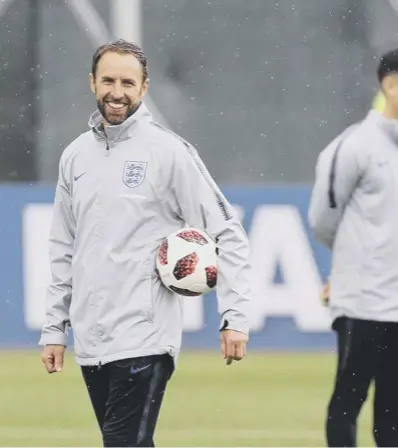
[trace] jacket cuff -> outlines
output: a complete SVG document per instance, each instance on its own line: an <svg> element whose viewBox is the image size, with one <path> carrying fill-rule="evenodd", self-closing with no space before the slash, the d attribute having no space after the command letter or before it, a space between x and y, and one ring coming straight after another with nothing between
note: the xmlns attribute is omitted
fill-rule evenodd
<svg viewBox="0 0 398 448"><path fill-rule="evenodd" d="M249 335L249 322L246 316L241 313L234 310L228 310L222 315L220 324L219 331L228 330L232 330L240 332Z"/></svg>
<svg viewBox="0 0 398 448"><path fill-rule="evenodd" d="M62 345L66 347L67 345L67 334L59 331L60 332L50 332L42 333L39 343L39 345Z"/></svg>

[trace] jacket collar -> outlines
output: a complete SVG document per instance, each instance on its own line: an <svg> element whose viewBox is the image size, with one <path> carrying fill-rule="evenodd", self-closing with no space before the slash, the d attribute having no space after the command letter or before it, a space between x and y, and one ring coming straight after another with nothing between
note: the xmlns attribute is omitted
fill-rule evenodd
<svg viewBox="0 0 398 448"><path fill-rule="evenodd" d="M389 138L393 140L395 144L398 144L398 120L394 119L390 119L383 116L379 111L373 109L368 112L368 118L376 123L383 131L385 133L389 136Z"/></svg>
<svg viewBox="0 0 398 448"><path fill-rule="evenodd" d="M136 112L122 123L118 125L109 125L105 127L103 125L104 118L103 117L98 109L91 114L88 124L97 138L103 138L110 142L116 142L126 140L131 137L134 130L138 122L144 121L148 122L152 121L152 116L145 104L142 101Z"/></svg>

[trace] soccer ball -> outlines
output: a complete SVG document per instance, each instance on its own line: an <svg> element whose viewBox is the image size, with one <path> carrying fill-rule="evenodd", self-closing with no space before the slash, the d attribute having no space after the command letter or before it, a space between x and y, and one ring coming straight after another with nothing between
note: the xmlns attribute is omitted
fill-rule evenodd
<svg viewBox="0 0 398 448"><path fill-rule="evenodd" d="M209 292L216 287L218 273L216 244L205 232L199 229L190 227L192 228L184 228L167 236L161 244L157 252L156 259L156 268L160 279L165 286L170 290L182 296L199 296Z"/></svg>

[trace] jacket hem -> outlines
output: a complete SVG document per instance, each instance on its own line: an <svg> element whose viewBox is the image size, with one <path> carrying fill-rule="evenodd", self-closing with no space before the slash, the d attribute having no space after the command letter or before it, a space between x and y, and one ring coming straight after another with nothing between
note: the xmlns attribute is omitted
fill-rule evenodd
<svg viewBox="0 0 398 448"><path fill-rule="evenodd" d="M173 358L175 365L179 355L179 351L171 347L166 348L152 348L132 350L120 352L98 357L81 357L77 355L75 357L77 363L81 366L87 366L104 365L111 362L118 361L124 359L155 355L168 354Z"/></svg>
<svg viewBox="0 0 398 448"><path fill-rule="evenodd" d="M398 311L393 313L390 312L386 314L385 312L376 313L368 312L370 313L362 312L355 312L350 310L346 310L330 307L330 313L332 321L340 317L344 317L354 319L370 321L383 322L391 322L395 323L398 322Z"/></svg>

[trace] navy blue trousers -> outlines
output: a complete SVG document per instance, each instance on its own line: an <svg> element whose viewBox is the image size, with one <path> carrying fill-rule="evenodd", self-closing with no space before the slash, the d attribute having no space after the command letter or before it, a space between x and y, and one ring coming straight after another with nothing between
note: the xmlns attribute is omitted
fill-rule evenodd
<svg viewBox="0 0 398 448"><path fill-rule="evenodd" d="M338 319L332 324L338 339L338 361L334 389L328 406L326 428L327 443L329 447L357 447L357 419L361 409L367 397L370 384L374 381L375 391L373 406L373 434L377 447L398 446L398 322L382 322L354 319L344 317Z"/></svg>
<svg viewBox="0 0 398 448"><path fill-rule="evenodd" d="M174 363L170 355L155 355L136 358L126 359L105 364L101 366L82 366L82 373L102 436L104 447L155 447L153 438L166 386L174 370Z"/></svg>

